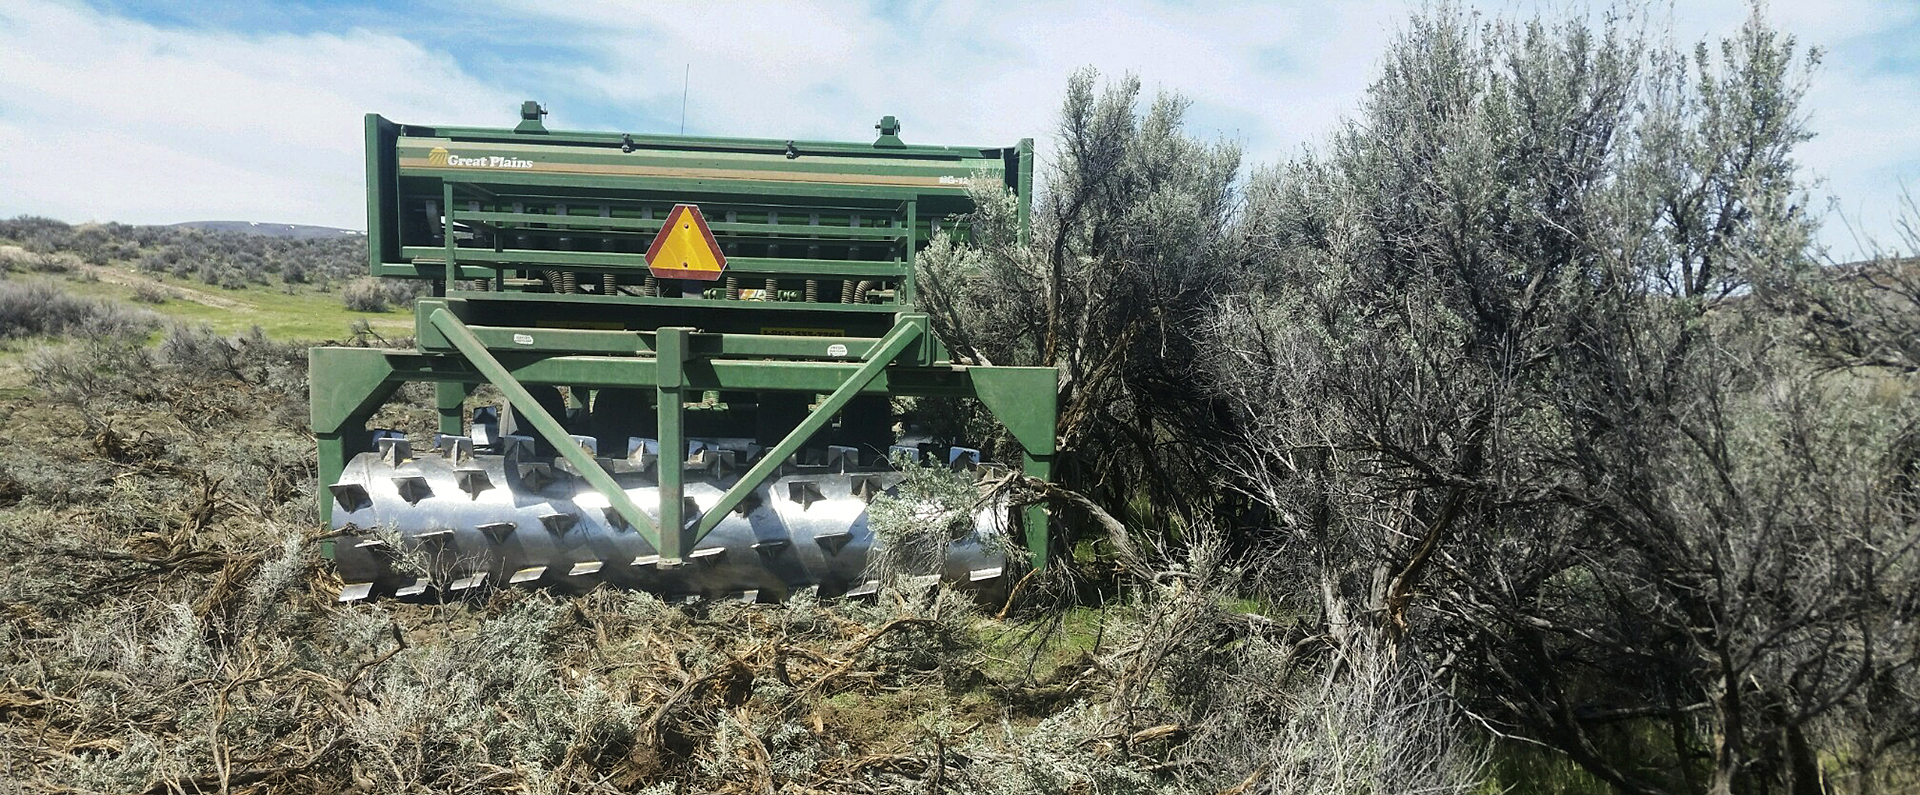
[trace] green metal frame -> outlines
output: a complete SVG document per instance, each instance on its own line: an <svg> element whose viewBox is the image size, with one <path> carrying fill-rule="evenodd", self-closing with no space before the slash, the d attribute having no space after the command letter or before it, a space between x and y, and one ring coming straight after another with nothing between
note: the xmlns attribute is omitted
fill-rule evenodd
<svg viewBox="0 0 1920 795"><path fill-rule="evenodd" d="M497 387L521 417L672 566L858 395L978 398L1024 449L1021 466L1026 475L1049 478L1055 451L1057 373L1053 368L956 366L916 308L915 258L940 227L972 209L968 182L995 178L1017 197L1020 235L1027 235L1033 166L1032 140L1001 148L910 146L898 140L898 121L883 120L881 140L867 144L546 131L537 104L526 104L518 128L404 126L369 113L365 121L370 272L376 276L435 279L438 297L416 302L416 350L321 347L310 352L312 414L322 483L336 483L352 456L373 449L367 422L403 382L433 382L441 433L464 432L463 402L482 382ZM682 472L674 459L685 450L687 399L711 390L824 394L809 415L759 459L704 516L684 516ZM660 450L658 522L631 499L527 389L529 385L656 390ZM655 211L679 203L700 203L724 244L747 249L728 253L728 279L766 282L769 301L654 294L642 250L664 221ZM785 300L775 284L882 284L874 300L853 303ZM1023 518L1033 565L1045 566L1049 541L1048 515L1036 504ZM600 279L588 294L531 290L549 270ZM323 495L319 511L329 520L334 504ZM475 158L498 158L499 167L474 166ZM461 280L492 287L462 290Z"/></svg>
<svg viewBox="0 0 1920 795"><path fill-rule="evenodd" d="M1052 368L901 363L928 330L925 314L899 313L891 330L847 362L732 358L728 352L745 349L778 354L782 347L819 349L821 338L701 332L672 326L649 333L569 330L532 327L469 327L458 318L456 300L421 300L417 306L423 329L419 351L321 346L310 351L312 426L318 439L321 482L336 482L353 455L373 449L367 422L403 382L435 382L442 432L462 432L461 402L480 382L494 385L535 429L671 566L857 394L979 398L1024 449L1022 470L1033 477L1049 478L1055 449L1057 371ZM685 450L684 395L712 390L827 394L805 421L765 455L698 521L680 515L679 467L667 465L674 450ZM659 437L663 461L657 472L662 497L657 525L527 392L526 385L560 385L589 388L653 388L659 390ZM1049 537L1047 514L1035 505L1023 515L1033 565L1046 565ZM604 343L585 355L578 350L581 338L625 338L632 343L624 352ZM482 340L517 336L535 339L505 351ZM333 501L321 497L322 519L330 519Z"/></svg>

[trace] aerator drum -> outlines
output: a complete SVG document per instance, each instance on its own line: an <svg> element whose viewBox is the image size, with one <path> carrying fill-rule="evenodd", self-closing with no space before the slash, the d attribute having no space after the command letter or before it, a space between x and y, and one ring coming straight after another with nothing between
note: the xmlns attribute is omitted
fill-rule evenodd
<svg viewBox="0 0 1920 795"><path fill-rule="evenodd" d="M854 447L828 448L831 463L790 464L761 484L676 563L668 562L590 486L573 475L564 461L537 457L529 437L508 437L508 454L474 454L469 438L443 436L437 449L416 454L401 438L378 439L379 451L357 455L332 489L334 526L345 532L334 556L348 587L344 599L366 598L377 590L407 596L531 582L585 589L602 583L654 592L671 598L780 599L798 591L830 596L871 594L880 586L868 564L877 539L867 520L868 504L892 496L906 474L882 461L861 468ZM1008 505L985 498L973 511L968 532L947 542L938 570L906 572L971 585L993 585L1005 572L1009 539ZM750 439L695 440L683 467L683 516L700 516L741 480L741 463L764 451ZM634 438L631 457L597 459L636 504L659 504L657 441ZM975 480L965 467L956 467L951 477ZM958 451L956 464L973 451Z"/></svg>

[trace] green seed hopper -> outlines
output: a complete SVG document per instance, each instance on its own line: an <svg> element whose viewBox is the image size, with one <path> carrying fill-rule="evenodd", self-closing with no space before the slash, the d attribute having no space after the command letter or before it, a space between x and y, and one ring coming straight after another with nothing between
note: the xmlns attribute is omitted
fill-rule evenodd
<svg viewBox="0 0 1920 795"><path fill-rule="evenodd" d="M903 459L930 461L959 471L997 466L964 446L936 449L895 423L892 396L961 397L981 400L1025 451L1011 466L1045 479L1054 453L1056 370L955 364L916 306L915 257L935 234L965 234L971 184L986 181L1014 194L1025 229L1033 173L1032 141L992 148L906 145L888 116L871 144L549 131L537 104L526 103L516 128L427 127L366 116L369 269L373 276L429 280L433 296L417 301L414 349L322 347L311 350L312 426L318 438L322 517L342 532L331 549L348 585L341 598L454 592L519 582L582 586L605 582L683 597L771 599L808 587L830 596L877 588L870 565L882 542L866 524L868 502L899 488ZM986 501L922 576L985 586L1005 578L1012 548L1044 566L1048 547L1047 514ZM367 427L372 415L406 382L434 382L439 434L421 440ZM718 273L651 268L647 258L669 217L704 219ZM467 408L482 383L498 388L507 405Z"/></svg>

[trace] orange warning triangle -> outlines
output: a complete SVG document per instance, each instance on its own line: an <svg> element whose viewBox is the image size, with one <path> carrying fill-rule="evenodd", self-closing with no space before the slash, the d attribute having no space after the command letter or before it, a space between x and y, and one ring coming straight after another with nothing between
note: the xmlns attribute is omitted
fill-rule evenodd
<svg viewBox="0 0 1920 795"><path fill-rule="evenodd" d="M717 281L726 265L726 258L698 207L690 204L680 204L673 208L646 254L651 273L658 278Z"/></svg>

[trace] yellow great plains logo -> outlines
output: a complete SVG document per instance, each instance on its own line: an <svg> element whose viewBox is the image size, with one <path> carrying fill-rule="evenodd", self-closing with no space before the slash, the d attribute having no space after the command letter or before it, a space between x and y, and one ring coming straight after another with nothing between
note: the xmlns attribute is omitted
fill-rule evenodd
<svg viewBox="0 0 1920 795"><path fill-rule="evenodd" d="M530 160L503 156L489 156L467 157L452 154L444 147L436 146L428 151L427 160L428 167L471 167L488 168L530 169L535 166Z"/></svg>

